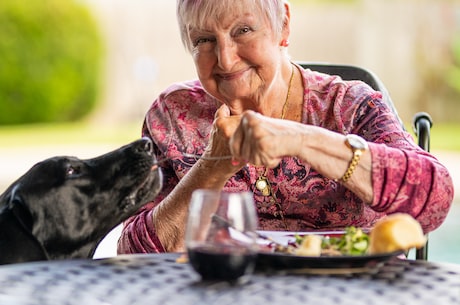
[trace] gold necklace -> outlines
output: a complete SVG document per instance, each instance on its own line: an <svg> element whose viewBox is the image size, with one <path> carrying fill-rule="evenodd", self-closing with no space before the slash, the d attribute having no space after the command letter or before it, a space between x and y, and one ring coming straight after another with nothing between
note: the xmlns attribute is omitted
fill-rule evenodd
<svg viewBox="0 0 460 305"><path fill-rule="evenodd" d="M272 195L271 186L270 182L267 177L268 172L268 168L265 168L264 173L260 174L255 183L255 188L261 192L263 196L268 196ZM283 105L281 116L281 120L285 118L287 108L291 91L292 83L294 75L294 67L291 63L291 74L288 86L288 89L285 101Z"/></svg>
<svg viewBox="0 0 460 305"><path fill-rule="evenodd" d="M277 210L273 213L274 217L280 217L283 223L286 230L289 228L286 221L284 215L281 205L278 201L276 197L275 193L273 193L271 188L271 184L267 176L268 172L268 168L265 168L262 174L260 174L255 183L255 188L260 191L262 195L269 198L270 203L275 205ZM287 108L291 91L292 83L294 75L294 65L291 65L292 69L288 87L288 91L286 97L282 110L281 119L285 118Z"/></svg>

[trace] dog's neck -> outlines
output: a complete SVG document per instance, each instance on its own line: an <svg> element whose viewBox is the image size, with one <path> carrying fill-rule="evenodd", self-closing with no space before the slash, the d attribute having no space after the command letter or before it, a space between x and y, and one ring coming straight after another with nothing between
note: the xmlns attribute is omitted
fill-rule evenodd
<svg viewBox="0 0 460 305"><path fill-rule="evenodd" d="M19 202L12 200L4 208L8 210L12 214L24 233L29 237L31 243L35 244L34 246L39 248L46 259L49 259L48 253L42 243L32 234L33 224L33 218L28 208L23 205L22 202Z"/></svg>

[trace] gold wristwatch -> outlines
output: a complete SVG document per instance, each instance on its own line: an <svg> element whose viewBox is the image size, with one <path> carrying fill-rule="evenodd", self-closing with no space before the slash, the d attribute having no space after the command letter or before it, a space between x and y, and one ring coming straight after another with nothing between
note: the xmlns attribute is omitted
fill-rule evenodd
<svg viewBox="0 0 460 305"><path fill-rule="evenodd" d="M361 156L368 148L368 143L361 137L357 135L353 134L347 134L346 137L345 144L350 147L353 153L353 156L346 171L343 176L338 180L345 182L349 180L356 168L360 160Z"/></svg>

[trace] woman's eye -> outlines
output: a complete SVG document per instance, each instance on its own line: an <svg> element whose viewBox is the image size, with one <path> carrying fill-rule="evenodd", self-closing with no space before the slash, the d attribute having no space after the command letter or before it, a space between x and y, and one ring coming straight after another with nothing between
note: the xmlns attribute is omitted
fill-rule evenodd
<svg viewBox="0 0 460 305"><path fill-rule="evenodd" d="M195 46L199 46L199 45L207 43L212 42L212 39L208 38L199 38L195 40L194 41L193 45Z"/></svg>
<svg viewBox="0 0 460 305"><path fill-rule="evenodd" d="M249 33L253 31L252 30L249 26L243 26L238 28L237 28L233 34L234 37L241 36L239 35L244 35Z"/></svg>
<svg viewBox="0 0 460 305"><path fill-rule="evenodd" d="M245 26L247 27L244 27L239 30L240 34L245 34L250 32L251 31L249 27Z"/></svg>

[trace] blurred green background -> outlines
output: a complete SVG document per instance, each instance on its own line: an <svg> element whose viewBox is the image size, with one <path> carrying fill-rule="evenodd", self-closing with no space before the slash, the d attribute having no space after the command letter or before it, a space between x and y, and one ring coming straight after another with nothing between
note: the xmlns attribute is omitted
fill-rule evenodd
<svg viewBox="0 0 460 305"><path fill-rule="evenodd" d="M155 96L173 82L196 77L192 61L181 45L175 19L175 1L159 0L154 1L54 0L35 1L19 0L3 0L0 4L0 142L1 147L75 143L112 143L117 146L138 137L143 116ZM376 72L387 86L407 128L411 131L411 118L417 111L429 112L434 121L432 144L434 150L459 151L460 99L460 1L414 0L387 1L383 0L292 0L292 9L290 54L294 60L330 62L360 65Z"/></svg>
<svg viewBox="0 0 460 305"><path fill-rule="evenodd" d="M175 18L175 3L167 0L148 1L60 0L31 1L23 0L5 0L0 3L0 126L8 135L15 131L13 125L23 129L24 125L47 123L61 130L69 123L99 127L103 125L114 126L141 122L143 115L156 95L173 82L195 77L192 60L181 46ZM414 112L425 111L431 114L435 123L433 146L440 149L457 150L458 145L449 132L456 134L456 126L460 121L460 111L457 111L460 101L460 1L414 0L387 1L383 0L292 0L292 11L290 52L293 60L330 62L360 65L374 71L386 84L404 122L409 126ZM38 128L41 132L52 129Z"/></svg>
<svg viewBox="0 0 460 305"><path fill-rule="evenodd" d="M167 0L41 0L1 0L0 8L0 192L35 163L45 158L57 155L75 155L82 158L89 158L116 148L138 138L144 114L155 97L171 83L196 77L193 62L181 44L175 17L175 1ZM290 53L293 60L355 64L372 70L384 81L408 130L411 130L412 115L420 111L429 112L433 119L431 150L450 170L455 182L457 194L460 177L460 0L292 0ZM446 261L460 262L460 248L442 248L446 244L460 244L459 240L445 240L455 237L460 229L459 220L452 218L459 214L460 198L456 195L455 208L444 225L433 236L432 257Z"/></svg>
<svg viewBox="0 0 460 305"><path fill-rule="evenodd" d="M67 122L79 120L92 111L97 101L100 84L102 57L102 41L96 21L87 7L72 1L49 0L43 1L5 0L0 3L0 26L1 30L0 49L0 125L14 124Z"/></svg>

